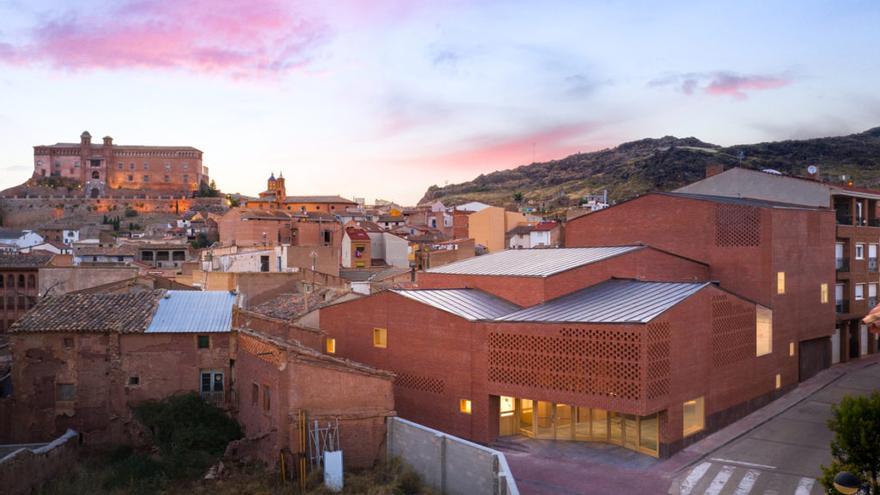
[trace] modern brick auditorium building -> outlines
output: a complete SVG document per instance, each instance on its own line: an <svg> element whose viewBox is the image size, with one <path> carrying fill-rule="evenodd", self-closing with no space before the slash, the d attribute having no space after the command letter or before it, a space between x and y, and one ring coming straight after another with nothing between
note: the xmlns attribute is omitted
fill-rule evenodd
<svg viewBox="0 0 880 495"><path fill-rule="evenodd" d="M560 440L606 442L662 458L768 402L829 363L830 335L834 332L835 310L828 293L836 277L831 261L835 224L833 210L762 201L677 194L650 194L569 222L565 249L515 250L473 258L419 274L419 289L391 291L321 309L321 328L332 338L336 354L396 372L395 403L401 416L486 444L500 436L517 435Z"/></svg>
<svg viewBox="0 0 880 495"><path fill-rule="evenodd" d="M83 184L84 194L90 198L107 197L111 189L142 190L160 192L185 193L197 190L201 184L209 182L208 169L202 165L202 151L190 146L164 146L116 145L110 136L103 137L103 144L92 144L90 135L87 131L82 133L79 143L60 143L34 146L34 177L62 177L76 180Z"/></svg>

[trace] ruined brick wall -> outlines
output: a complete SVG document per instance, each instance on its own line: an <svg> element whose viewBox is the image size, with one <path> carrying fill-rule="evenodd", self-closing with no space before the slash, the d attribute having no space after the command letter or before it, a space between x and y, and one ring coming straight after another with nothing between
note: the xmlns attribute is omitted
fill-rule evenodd
<svg viewBox="0 0 880 495"><path fill-rule="evenodd" d="M71 428L83 434L86 444L96 445L131 441L131 433L139 430L132 426L131 405L147 399L160 399L176 393L200 391L200 370L223 370L229 391L229 371L230 345L228 332L211 334L210 349L197 349L197 334L31 334L10 334L15 365L13 369L13 427L9 441L16 442L46 441Z"/></svg>
<svg viewBox="0 0 880 495"><path fill-rule="evenodd" d="M39 272L39 286L47 290L51 287L51 295L58 295L73 291L85 289L132 278L138 275L138 268L122 266L116 267L92 267L88 266L68 267L50 267L41 268Z"/></svg>
<svg viewBox="0 0 880 495"><path fill-rule="evenodd" d="M78 436L76 432L70 430L49 444L36 448L24 448L13 455L5 458L0 463L0 484L3 488L3 493L10 495L23 495L31 493L43 483L57 476L62 472L69 469L75 463L78 453Z"/></svg>
<svg viewBox="0 0 880 495"><path fill-rule="evenodd" d="M0 209L3 213L2 218L2 225L6 227L26 227L43 224L55 219L85 216L100 220L103 213L122 216L127 208L132 208L140 214L181 214L191 208L225 205L225 198L192 198L178 195L137 197L133 196L115 197L95 199L82 197L59 196L27 197L0 197ZM137 222L137 218L131 220Z"/></svg>

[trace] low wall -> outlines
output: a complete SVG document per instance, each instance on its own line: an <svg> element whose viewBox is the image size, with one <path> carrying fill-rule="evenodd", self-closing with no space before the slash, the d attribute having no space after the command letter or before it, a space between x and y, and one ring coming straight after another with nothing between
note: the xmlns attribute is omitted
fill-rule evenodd
<svg viewBox="0 0 880 495"><path fill-rule="evenodd" d="M503 453L397 417L390 417L387 421L387 454L389 458L398 457L415 470L429 487L443 494L456 495L519 495L518 490Z"/></svg>
<svg viewBox="0 0 880 495"><path fill-rule="evenodd" d="M24 445L17 448L0 459L0 486L5 494L12 495L25 494L29 493L46 481L54 477L63 469L69 469L74 462L77 455L78 435L75 431L68 429L66 433L48 444ZM6 449L11 446L0 446L0 449Z"/></svg>

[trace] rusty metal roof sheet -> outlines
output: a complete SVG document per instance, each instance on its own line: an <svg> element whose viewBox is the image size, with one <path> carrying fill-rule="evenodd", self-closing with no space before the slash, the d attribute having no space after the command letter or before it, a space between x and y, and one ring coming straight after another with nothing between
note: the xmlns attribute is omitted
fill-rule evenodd
<svg viewBox="0 0 880 495"><path fill-rule="evenodd" d="M565 248L551 249L524 249L508 250L486 255L479 256L428 270L427 273L470 275L518 276L545 277L574 268L606 259L615 256L644 248L644 246L617 246L615 247Z"/></svg>
<svg viewBox="0 0 880 495"><path fill-rule="evenodd" d="M646 323L710 284L703 283L647 282L628 280L610 280L550 301L499 317L495 321L540 322L613 323Z"/></svg>
<svg viewBox="0 0 880 495"><path fill-rule="evenodd" d="M196 333L229 332L232 327L232 311L237 297L228 291L188 291L168 290L159 301L158 309L145 333Z"/></svg>
<svg viewBox="0 0 880 495"><path fill-rule="evenodd" d="M478 289L416 289L412 290L393 290L394 293L453 314L465 319L473 321L478 320L490 320L517 311L520 307L510 302Z"/></svg>

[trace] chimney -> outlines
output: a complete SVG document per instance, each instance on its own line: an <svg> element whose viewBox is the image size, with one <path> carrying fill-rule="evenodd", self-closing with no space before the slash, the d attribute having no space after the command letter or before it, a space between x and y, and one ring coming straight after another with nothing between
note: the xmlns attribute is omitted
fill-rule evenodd
<svg viewBox="0 0 880 495"><path fill-rule="evenodd" d="M112 137L108 136L105 136L103 139L104 146L112 146L113 143L111 142L113 141Z"/></svg>
<svg viewBox="0 0 880 495"><path fill-rule="evenodd" d="M721 164L708 164L705 169L705 177L708 178L721 173L724 171L724 166Z"/></svg>

